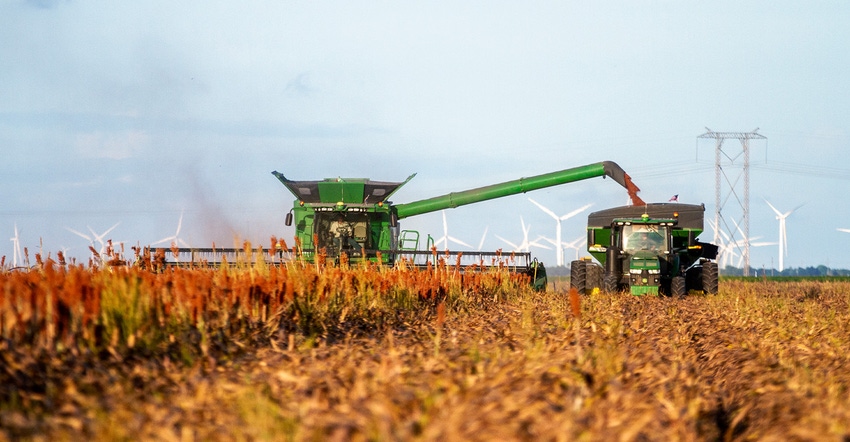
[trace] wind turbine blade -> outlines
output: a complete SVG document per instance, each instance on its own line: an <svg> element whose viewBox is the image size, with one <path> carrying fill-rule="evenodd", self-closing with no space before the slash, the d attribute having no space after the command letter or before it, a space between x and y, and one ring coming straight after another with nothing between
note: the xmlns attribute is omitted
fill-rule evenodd
<svg viewBox="0 0 850 442"><path fill-rule="evenodd" d="M782 216L782 213L777 209L768 201L765 198L765 202L770 206L772 210L776 213L777 217Z"/></svg>
<svg viewBox="0 0 850 442"><path fill-rule="evenodd" d="M580 208L574 210L560 217L559 219L563 221L564 220L568 219L582 212L592 206L592 203L584 206Z"/></svg>
<svg viewBox="0 0 850 442"><path fill-rule="evenodd" d="M850 229L846 228L837 228L837 230L842 232L849 233L850 233Z"/></svg>
<svg viewBox="0 0 850 442"><path fill-rule="evenodd" d="M552 211L534 200L531 197L527 199L547 214L557 220L558 216Z"/></svg>
<svg viewBox="0 0 850 442"><path fill-rule="evenodd" d="M533 241L532 240L529 244L529 246L532 246L544 249L551 250L551 247L541 244L537 241L537 240L541 238L539 237Z"/></svg>
<svg viewBox="0 0 850 442"><path fill-rule="evenodd" d="M543 240L553 245L553 246L557 246L557 241L554 240L549 238L542 235L539 235L534 241L536 242L540 240Z"/></svg>
<svg viewBox="0 0 850 442"><path fill-rule="evenodd" d="M68 227L66 227L66 231L67 230L89 241L89 242L93 242L91 238L89 236L75 230ZM17 230L16 232L16 237L17 235Z"/></svg>
<svg viewBox="0 0 850 442"><path fill-rule="evenodd" d="M567 243L564 243L565 246L569 248L575 248L580 246L582 242L586 240L586 236L580 236L571 242Z"/></svg>
<svg viewBox="0 0 850 442"><path fill-rule="evenodd" d="M169 242L176 240L176 236L171 236L164 238L153 243L151 244L153 245Z"/></svg>
<svg viewBox="0 0 850 442"><path fill-rule="evenodd" d="M484 242L488 231L489 226L485 226L484 233L483 233L477 249L479 251L481 251L483 247Z"/></svg>
<svg viewBox="0 0 850 442"><path fill-rule="evenodd" d="M453 242L467 247L472 248L472 246L456 238L449 236L448 239Z"/></svg>
<svg viewBox="0 0 850 442"><path fill-rule="evenodd" d="M496 237L507 244L513 248L512 250L514 251L518 251L519 249L519 247L515 244L498 235L495 235Z"/></svg>
<svg viewBox="0 0 850 442"><path fill-rule="evenodd" d="M181 211L181 214L179 218L178 223L177 230L175 234L175 237L178 236L182 226L183 215L183 211Z"/></svg>
<svg viewBox="0 0 850 442"><path fill-rule="evenodd" d="M115 224L107 230L101 235L100 236L101 238L105 237L108 233L115 229L120 223L121 222L119 222Z"/></svg>

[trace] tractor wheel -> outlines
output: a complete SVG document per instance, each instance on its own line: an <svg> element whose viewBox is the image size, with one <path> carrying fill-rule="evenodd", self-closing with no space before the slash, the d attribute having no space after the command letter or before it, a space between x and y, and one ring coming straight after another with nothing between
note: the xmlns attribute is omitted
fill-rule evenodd
<svg viewBox="0 0 850 442"><path fill-rule="evenodd" d="M671 296L675 298L680 298L684 297L687 293L687 287L685 278L682 276L676 276L672 278L671 285Z"/></svg>
<svg viewBox="0 0 850 442"><path fill-rule="evenodd" d="M570 287L576 289L580 295L585 294L586 284L586 262L581 260L576 260L571 262L570 271Z"/></svg>
<svg viewBox="0 0 850 442"><path fill-rule="evenodd" d="M707 294L717 294L719 290L719 284L718 282L719 276L717 263L709 261L702 264L702 285L703 291Z"/></svg>
<svg viewBox="0 0 850 442"><path fill-rule="evenodd" d="M586 263L586 288L587 294L592 294L594 290L598 290L602 288L603 278L603 268L600 266L593 263Z"/></svg>
<svg viewBox="0 0 850 442"><path fill-rule="evenodd" d="M603 280L603 290L607 293L612 294L618 292L619 279L617 274L613 273L605 273Z"/></svg>

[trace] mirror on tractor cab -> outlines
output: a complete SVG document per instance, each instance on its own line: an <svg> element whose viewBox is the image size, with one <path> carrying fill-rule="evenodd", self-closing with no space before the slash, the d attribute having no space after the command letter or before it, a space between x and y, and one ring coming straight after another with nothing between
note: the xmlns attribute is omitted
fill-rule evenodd
<svg viewBox="0 0 850 442"><path fill-rule="evenodd" d="M285 225L287 226L291 226L292 224L293 218L293 214L291 211L287 213L285 219Z"/></svg>
<svg viewBox="0 0 850 442"><path fill-rule="evenodd" d="M597 252L604 253L607 251L607 247L596 243L596 233L597 233L595 229L588 229L588 240L587 238L588 250L590 252Z"/></svg>

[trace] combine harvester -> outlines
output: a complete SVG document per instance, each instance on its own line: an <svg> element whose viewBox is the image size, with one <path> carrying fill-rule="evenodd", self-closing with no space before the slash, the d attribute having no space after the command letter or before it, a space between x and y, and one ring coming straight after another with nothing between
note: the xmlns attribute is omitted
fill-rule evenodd
<svg viewBox="0 0 850 442"><path fill-rule="evenodd" d="M399 188L410 181L415 174L400 182L381 182L368 179L331 178L320 181L293 181L276 171L272 172L296 198L293 207L286 216L286 225L294 225L300 258L313 260L320 251L330 259L337 259L345 254L349 262L372 261L393 265L401 259L407 259L415 265L433 264L437 256L433 249L434 241L430 235L422 242L418 231L400 230L399 220L410 217L600 176L607 176L626 188L635 203L643 204L636 195L639 190L624 171L615 163L606 161L588 165L492 185L403 204L393 204L389 199ZM536 289L546 288L545 267L528 253L503 254L499 252L461 251L444 250L438 253L448 263L458 263L464 269L474 266L478 268L495 265L503 258L513 258L510 268L529 275Z"/></svg>
<svg viewBox="0 0 850 442"><path fill-rule="evenodd" d="M588 251L600 264L586 259L571 262L571 286L583 293L599 289L609 292L628 290L634 295L659 294L677 297L685 296L690 290L699 290L714 295L718 290L718 266L716 260L718 249L716 245L698 241L696 237L703 233L704 205L672 203L651 203L649 204L617 207L591 213L588 217L587 236Z"/></svg>
<svg viewBox="0 0 850 442"><path fill-rule="evenodd" d="M410 217L597 177L610 177L627 190L633 204L642 206L646 204L637 196L638 189L624 170L614 162L606 161L515 180L402 204L395 204L388 199L413 178L415 174L400 182L386 182L360 178L329 178L319 181L293 181L276 171L271 173L297 198L285 218L286 226L295 226L296 249L294 254L279 248L275 252L274 263L282 263L292 259L301 259L312 263L321 253L331 262L338 261L344 254L349 263L369 261L392 265L403 259L417 266L434 265L441 257L448 264L458 264L463 270L500 266L529 275L534 288L543 289L547 282L545 267L527 252L503 253L499 251L435 251L433 236L421 237L418 231L400 229L399 220ZM219 265L223 263L253 262L255 252L241 248L175 248L170 249L168 265Z"/></svg>

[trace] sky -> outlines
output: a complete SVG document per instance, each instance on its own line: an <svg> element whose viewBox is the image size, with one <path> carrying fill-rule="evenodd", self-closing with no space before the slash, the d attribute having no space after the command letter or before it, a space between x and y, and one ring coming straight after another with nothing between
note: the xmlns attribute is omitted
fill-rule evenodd
<svg viewBox="0 0 850 442"><path fill-rule="evenodd" d="M607 160L616 162L633 178L646 202L664 202L677 193L680 203L704 203L709 219L715 212L715 141L697 138L707 132L757 132L768 139L750 141L750 236L753 242L778 242L780 225L766 200L784 212L800 207L787 218L787 267L827 266L850 269L850 234L836 230L850 227L850 160L850 50L850 2L718 1L363 2L359 1L285 2L9 0L0 3L0 234L0 254L11 260L16 227L21 247L53 255L60 250L82 262L89 258L88 241L72 232L103 234L116 242L146 245L174 235L195 247L227 246L244 239L266 245L271 235L291 239L295 232L283 222L294 198L270 172L276 169L295 181L350 176L392 182L418 175L391 198L400 203ZM529 197L561 215L591 203L590 209L562 223L565 242L583 237L588 212L628 203L625 191L611 180L596 178L445 211L449 234L484 250L511 248L498 237L520 243L525 222L531 239L555 236L555 221L530 202ZM443 236L441 212L404 219L402 228ZM751 268L778 268L778 245L751 247ZM721 188L743 188L740 157L725 165ZM732 193L723 206L725 220L740 219L739 195ZM554 250L531 249L547 266L555 263ZM740 141L725 141L724 152L742 152ZM701 239L710 242L715 234L709 226Z"/></svg>

